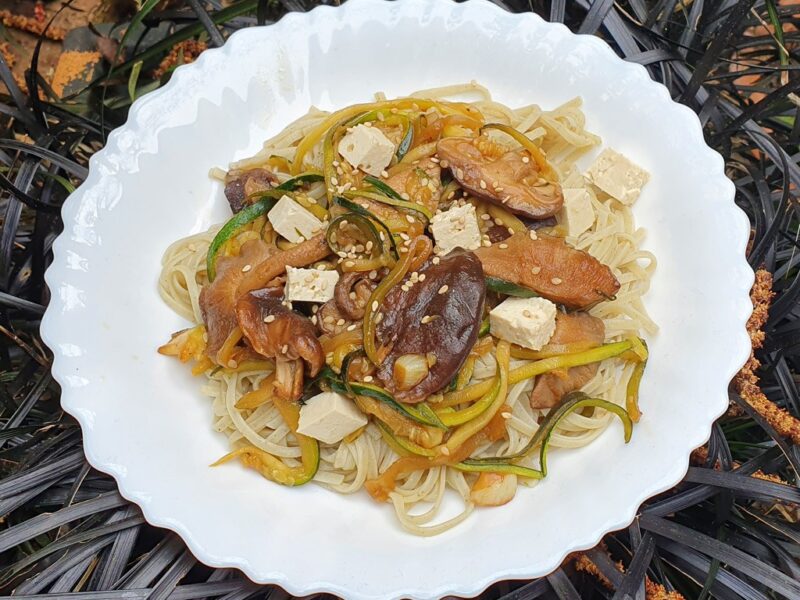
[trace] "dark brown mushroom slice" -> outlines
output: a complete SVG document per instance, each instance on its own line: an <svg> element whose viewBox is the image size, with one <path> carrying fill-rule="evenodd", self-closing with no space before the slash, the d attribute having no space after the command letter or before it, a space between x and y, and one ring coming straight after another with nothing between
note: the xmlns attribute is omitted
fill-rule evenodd
<svg viewBox="0 0 800 600"><path fill-rule="evenodd" d="M206 353L213 360L217 361L217 354L225 341L237 325L236 308L236 301L239 296L237 289L246 275L247 265L253 268L273 255L277 251L260 240L251 240L241 246L240 256L220 257L217 262L217 274L215 280L202 288L199 298L199 302L208 337Z"/></svg>
<svg viewBox="0 0 800 600"><path fill-rule="evenodd" d="M354 321L362 319L365 312L366 305L373 291L377 285L377 282L369 278L368 273L356 272L349 272L342 275L337 282L334 291L334 298L338 308L345 318Z"/></svg>
<svg viewBox="0 0 800 600"><path fill-rule="evenodd" d="M500 244L479 248L475 252L482 264L484 272L487 276L504 280L525 287L554 302L575 309L582 309L611 298L618 292L620 284L609 268L587 253L568 246L563 239L541 235L532 240L529 233L516 233Z"/></svg>
<svg viewBox="0 0 800 600"><path fill-rule="evenodd" d="M268 290L255 290L244 295L237 301L236 310L239 325L250 346L261 355L267 358L274 358L276 362L276 389L286 398L294 400L302 395L303 374L302 361L307 362L309 375L313 377L320 371L325 361L323 349L316 335L314 326L308 318L288 308Z"/></svg>
<svg viewBox="0 0 800 600"><path fill-rule="evenodd" d="M380 353L385 353L385 358L378 367L376 375L383 385L401 402L418 403L448 385L463 364L477 339L483 315L486 290L481 264L472 252L455 251L436 259L430 259L418 270L418 280L405 291L401 285L395 286L387 295L379 310L382 316L376 327L376 339ZM397 376L405 361L416 362L424 361L419 379L410 381ZM410 276L404 282L412 281Z"/></svg>
<svg viewBox="0 0 800 600"><path fill-rule="evenodd" d="M270 189L279 182L276 177L270 170L262 168L254 168L256 169L242 170L234 169L229 171L226 175L224 193L233 213L237 213L248 204L247 198L261 191Z"/></svg>
<svg viewBox="0 0 800 600"><path fill-rule="evenodd" d="M482 136L477 138L459 137L444 138L437 143L437 152L442 164L447 164L458 183L473 195L502 206L515 214L534 219L542 219L555 215L561 209L563 202L561 186L557 183L543 178L536 165L525 150L510 150Z"/></svg>
<svg viewBox="0 0 800 600"><path fill-rule="evenodd" d="M343 332L348 327L356 322L351 320L342 312L335 299L331 299L320 306L316 313L316 324L319 331L325 335L333 336Z"/></svg>
<svg viewBox="0 0 800 600"><path fill-rule="evenodd" d="M551 408L557 405L566 394L580 389L594 377L599 367L597 363L568 368L564 373L549 372L539 376L536 381L530 396L531 407L536 409ZM567 345L585 342L594 345L599 345L604 342L605 334L603 321L586 313L578 312L569 314L558 312L556 319L556 329L547 345Z"/></svg>

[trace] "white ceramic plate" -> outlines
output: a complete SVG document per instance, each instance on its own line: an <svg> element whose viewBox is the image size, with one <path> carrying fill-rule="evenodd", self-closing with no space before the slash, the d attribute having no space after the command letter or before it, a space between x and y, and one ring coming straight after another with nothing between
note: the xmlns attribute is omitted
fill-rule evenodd
<svg viewBox="0 0 800 600"><path fill-rule="evenodd" d="M324 590L355 599L474 595L496 580L542 576L556 567L568 552L593 546L606 532L628 525L642 501L678 482L686 471L689 452L708 438L712 421L727 408L727 383L750 353L744 324L751 310L748 294L753 275L743 256L749 229L745 215L733 205L734 186L724 177L722 158L705 145L698 120L688 108L672 103L665 88L651 81L642 66L625 63L597 38L574 35L531 14L511 15L486 2L352 0L337 10L325 7L283 18L277 25L237 32L222 49L205 52L195 64L179 68L168 85L134 103L127 124L110 135L106 148L92 158L89 178L63 206L65 231L54 244L55 261L46 276L53 296L42 325L42 336L55 354L54 374L63 388L62 405L81 422L88 461L117 479L122 495L140 505L150 523L176 530L200 560L217 567L238 567L257 582L275 582L297 596ZM226 451L226 439L211 430L210 405L184 367L155 353L156 347L185 324L161 303L155 288L162 251L174 240L225 219L229 213L219 185L207 178L208 169L254 153L263 140L315 105L329 109L367 100L379 89L394 97L419 89L475 79L490 88L498 100L513 106L535 102L549 108L580 94L590 126L609 145L643 165L653 176L635 207L636 219L649 233L645 244L660 260L646 304L662 333L650 340L651 356L641 393L644 418L625 447L618 422L587 448L553 454L549 478L535 489L521 489L514 501L503 508L478 510L462 525L434 539L417 539L398 528L390 506L375 503L364 493L345 498L313 485L287 490L237 466L213 469L206 466Z"/></svg>

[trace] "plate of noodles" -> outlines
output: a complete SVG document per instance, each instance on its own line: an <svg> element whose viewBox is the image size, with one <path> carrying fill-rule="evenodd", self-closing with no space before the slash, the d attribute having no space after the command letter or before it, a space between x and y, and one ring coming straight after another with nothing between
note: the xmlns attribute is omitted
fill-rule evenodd
<svg viewBox="0 0 800 600"><path fill-rule="evenodd" d="M751 351L745 328L752 274L743 256L750 226L734 202L721 157L705 146L698 120L638 65L621 62L602 41L476 0L467 3L352 0L343 6L289 15L273 26L244 30L175 73L167 85L134 103L127 122L91 160L89 177L64 205L65 232L56 241L47 280L53 295L41 329L52 351L64 407L81 422L88 461L117 479L122 495L140 505L148 521L177 531L199 559L213 566L241 568L254 581L279 584L296 596L328 591L351 599L475 595L496 580L544 576L570 552L591 547L608 531L628 525L642 501L676 484L686 471L689 452L708 438L712 421L727 408L727 383Z"/></svg>

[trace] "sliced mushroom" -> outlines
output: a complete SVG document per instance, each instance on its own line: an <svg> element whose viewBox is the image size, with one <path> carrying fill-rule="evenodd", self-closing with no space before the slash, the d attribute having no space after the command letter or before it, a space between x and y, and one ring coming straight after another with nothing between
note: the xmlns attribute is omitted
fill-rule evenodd
<svg viewBox="0 0 800 600"><path fill-rule="evenodd" d="M251 240L241 246L240 256L220 257L217 262L217 275L213 282L203 287L199 297L201 311L208 335L207 354L212 360L217 361L217 353L237 324L235 309L238 296L237 289L246 275L245 271L251 269L274 254L276 250L260 240Z"/></svg>
<svg viewBox="0 0 800 600"><path fill-rule="evenodd" d="M380 350L385 356L376 373L382 384L402 402L417 403L446 386L458 372L476 341L483 314L486 287L480 263L472 252L456 251L438 259L437 264L430 260L414 275L405 280L405 286L397 285L388 294L379 310L383 315L376 328L376 337ZM402 359L406 363L419 363L418 357L424 357L427 373L421 366L415 370L419 377L415 382L403 375L403 381L398 381L395 376L408 370L405 365L399 371L394 368L401 356L417 355L417 359Z"/></svg>
<svg viewBox="0 0 800 600"><path fill-rule="evenodd" d="M364 315L366 305L373 291L377 285L376 281L369 278L368 273L356 272L350 272L342 275L336 283L334 294L334 299L341 313L348 319L352 321L356 321L362 319Z"/></svg>
<svg viewBox="0 0 800 600"><path fill-rule="evenodd" d="M234 214L238 212L248 204L247 199L253 194L266 190L271 189L278 181L274 174L269 170L261 168L246 170L231 170L226 174L224 193Z"/></svg>
<svg viewBox="0 0 800 600"><path fill-rule="evenodd" d="M619 283L609 268L587 253L570 247L560 238L541 236L533 240L528 233L516 233L500 244L479 248L475 252L482 264L484 272L487 276L498 278L525 287L554 302L576 309L586 308L600 301L612 298L619 289Z"/></svg>
<svg viewBox="0 0 800 600"><path fill-rule="evenodd" d="M274 297L266 290L256 290L246 294L237 301L236 310L239 325L250 346L262 356L276 359L276 391L286 399L295 400L302 394L303 382L303 360L307 363L310 376L315 376L324 364L324 353L321 345L315 334L314 326L307 318L289 309L278 299Z"/></svg>
<svg viewBox="0 0 800 600"><path fill-rule="evenodd" d="M334 298L321 305L316 314L316 322L319 332L332 336L342 332L349 326L354 323L343 312L338 305Z"/></svg>
<svg viewBox="0 0 800 600"><path fill-rule="evenodd" d="M437 209L442 190L440 165L428 158L420 160L417 164L410 163L398 165L392 169L392 174L384 181L399 194L407 194L410 201L419 203L424 205L433 212Z"/></svg>
<svg viewBox="0 0 800 600"><path fill-rule="evenodd" d="M563 372L554 372L546 373L538 377L530 396L530 401L532 408L551 408L559 403L564 395L581 388L593 378L600 366L596 363L587 365L572 367ZM604 341L604 325L602 320L585 313L577 312L571 314L557 313L555 332L547 345L553 346L574 344L584 342L594 345L601 345Z"/></svg>
<svg viewBox="0 0 800 600"><path fill-rule="evenodd" d="M243 295L250 291L264 288L276 277L284 273L287 266L296 267L303 267L323 259L328 256L331 252L323 233L316 236L289 249L273 254L267 259L257 264L252 264L252 269L245 273L240 281L237 291L237 295Z"/></svg>
<svg viewBox="0 0 800 600"><path fill-rule="evenodd" d="M451 137L440 140L437 145L437 152L442 163L446 163L461 186L476 196L504 206L510 211L530 218L541 219L554 215L561 209L563 202L561 186L555 182L545 180L528 154L525 150L509 150L483 136L475 138L463 137Z"/></svg>

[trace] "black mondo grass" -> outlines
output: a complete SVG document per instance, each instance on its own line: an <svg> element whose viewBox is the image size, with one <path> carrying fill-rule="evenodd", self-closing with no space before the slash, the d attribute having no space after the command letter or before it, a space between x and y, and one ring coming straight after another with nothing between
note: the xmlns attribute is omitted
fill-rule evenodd
<svg viewBox="0 0 800 600"><path fill-rule="evenodd" d="M607 535L600 546L571 557L549 576L529 582L501 582L490 587L480 597L505 600L558 599L800 598L800 490L800 254L800 2L785 0L495 0L509 12L534 11L546 19L565 23L573 31L601 36L625 59L640 64L678 100L698 112L708 143L722 154L737 191L736 202L752 220L751 264L772 274L775 295L763 331L763 348L758 352L760 388L775 410L783 409L784 426L732 385L732 409L716 423L709 445L697 455L683 483L644 504L631 527ZM109 130L123 122L132 99L164 84L183 57L163 62L176 45L219 46L236 29L277 21L287 11L306 11L318 3L307 0L195 0L160 2L141 0L123 23L103 29L119 43L115 67L107 57L98 74L80 88L58 98L36 66L40 55L36 52L24 78L16 78L0 52L0 459L0 594L22 598L129 599L288 598L278 587L253 585L238 571L211 569L197 562L177 536L146 524L139 510L120 497L111 478L91 469L84 458L79 427L60 407L58 387L49 374L50 355L37 331L49 294L42 277L51 259L51 245L62 227L58 210L66 197L86 177L89 157L101 147Z"/></svg>

